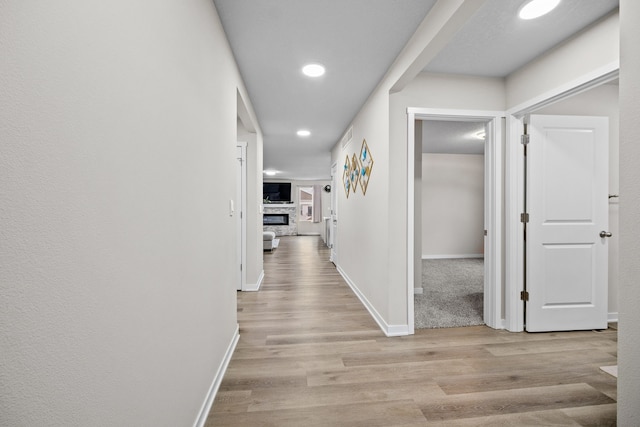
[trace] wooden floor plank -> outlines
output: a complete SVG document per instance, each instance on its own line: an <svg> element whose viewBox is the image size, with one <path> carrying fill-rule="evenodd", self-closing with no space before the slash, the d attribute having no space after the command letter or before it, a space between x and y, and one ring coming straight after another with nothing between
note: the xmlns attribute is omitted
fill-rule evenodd
<svg viewBox="0 0 640 427"><path fill-rule="evenodd" d="M615 401L586 384L569 384L565 385L536 387L527 389L507 390L455 395L437 399L421 408L425 416L430 421L468 418L513 413L534 412L543 410L611 404Z"/></svg>
<svg viewBox="0 0 640 427"><path fill-rule="evenodd" d="M357 353L345 356L344 361L345 366L358 366L375 365L396 364L416 362L423 362L439 360L478 358L493 357L483 346L459 346L457 347L437 348L414 350L391 351L376 353Z"/></svg>
<svg viewBox="0 0 640 427"><path fill-rule="evenodd" d="M617 379L601 371L598 367L617 364L617 324L603 331L558 332L530 334L495 330L482 326L420 330L413 336L387 338L328 259L328 250L317 236L282 237L279 248L264 257L265 278L259 292L238 292L238 315L240 338L207 420L206 426L404 426L502 426L555 425L608 426L616 423Z"/></svg>
<svg viewBox="0 0 640 427"><path fill-rule="evenodd" d="M392 382L376 383L356 383L296 388L286 388L267 390L258 390L253 393L251 402L246 410L250 411L284 409L300 408L304 407L308 408L328 405L351 404L397 401L412 401L418 404L425 404L437 397L443 397L442 390L433 382L426 382L419 379L399 379Z"/></svg>
<svg viewBox="0 0 640 427"><path fill-rule="evenodd" d="M373 367L351 367L335 370L313 371L309 371L307 375L309 386L315 386L335 384L373 383L382 380L390 382L414 378L420 378L425 381L429 381L440 375L457 375L472 372L472 368L467 364L460 360L437 360L433 361L426 361L419 363L400 363L392 365L380 365Z"/></svg>
<svg viewBox="0 0 640 427"><path fill-rule="evenodd" d="M280 409L268 411L258 411L242 413L232 413L212 414L208 421L209 425L223 427L227 426L278 427L316 427L339 426L366 427L405 427L409 425L424 425L426 421L420 409L411 401L363 403L355 405L331 405L290 409Z"/></svg>
<svg viewBox="0 0 640 427"><path fill-rule="evenodd" d="M600 375L601 380L596 383L601 384L609 380L597 372L595 368L582 365L558 368L548 365L539 369L525 370L518 368L506 369L499 373L466 374L455 376L442 376L434 379L446 394L450 395L500 390L511 390L541 386L587 383ZM615 384L615 380L609 382Z"/></svg>

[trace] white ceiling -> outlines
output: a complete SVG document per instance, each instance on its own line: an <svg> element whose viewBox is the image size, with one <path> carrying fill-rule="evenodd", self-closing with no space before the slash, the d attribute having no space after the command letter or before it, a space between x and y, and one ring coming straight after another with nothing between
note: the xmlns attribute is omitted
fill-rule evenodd
<svg viewBox="0 0 640 427"><path fill-rule="evenodd" d="M279 179L329 179L330 149L340 140L347 127L410 37L434 4L436 0L214 0L262 130L264 142L264 169L277 170ZM517 10L526 0L487 0L469 22L424 70L434 72L490 76L505 76L610 12L618 6L618 0L562 0L560 6L550 14L536 21L520 21L516 16ZM318 80L311 80L301 75L300 68L308 62L320 62L326 66L328 72ZM304 139L296 136L296 129L309 129L313 135Z"/></svg>
<svg viewBox="0 0 640 427"><path fill-rule="evenodd" d="M497 77L505 77L523 66L527 63L606 15L618 7L618 0L562 0L556 9L541 18L526 21L517 18L518 10L526 0L487 0L486 2L445 48L426 66L424 71Z"/></svg>

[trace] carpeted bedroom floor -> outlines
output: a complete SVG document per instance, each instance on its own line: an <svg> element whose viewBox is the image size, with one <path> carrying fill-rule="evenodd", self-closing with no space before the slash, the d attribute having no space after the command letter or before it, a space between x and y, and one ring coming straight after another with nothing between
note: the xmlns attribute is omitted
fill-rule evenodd
<svg viewBox="0 0 640 427"><path fill-rule="evenodd" d="M471 258L469 259L432 259L422 260L422 274L423 294L418 294L414 296L415 328L420 329L483 325L484 260L479 258Z"/></svg>

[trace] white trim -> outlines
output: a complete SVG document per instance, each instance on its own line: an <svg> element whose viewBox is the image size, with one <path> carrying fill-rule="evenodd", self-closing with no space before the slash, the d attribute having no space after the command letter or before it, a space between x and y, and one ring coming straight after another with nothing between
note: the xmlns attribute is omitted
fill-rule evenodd
<svg viewBox="0 0 640 427"><path fill-rule="evenodd" d="M240 232L238 237L240 250L240 264L241 268L240 273L240 286L238 290L244 290L246 286L247 254L247 189L247 142L240 141L236 143L236 147L240 149L241 156L240 161L240 182L238 183L240 195L238 195L240 199L236 202L239 212Z"/></svg>
<svg viewBox="0 0 640 427"><path fill-rule="evenodd" d="M337 223L338 219L338 203L337 190L339 186L337 170L337 162L334 162L331 166L331 180L332 190L330 194L330 216L329 233L330 235L328 245L330 249L329 257L329 261L335 264L337 263L338 256L337 251L337 245L338 227Z"/></svg>
<svg viewBox="0 0 640 427"><path fill-rule="evenodd" d="M619 73L620 61L616 60L602 67L596 69L576 79L544 93L518 105L507 110L507 113L518 118L549 105L588 90L594 87L618 79Z"/></svg>
<svg viewBox="0 0 640 427"><path fill-rule="evenodd" d="M505 325L507 330L511 332L520 332L524 330L524 304L520 299L520 293L523 289L524 263L524 244L520 244L523 237L523 225L520 221L520 215L524 210L524 171L522 164L524 153L523 145L519 142L519 136L522 132L522 125L521 121L512 116L507 116L507 143L505 149L506 162L505 179L505 308Z"/></svg>
<svg viewBox="0 0 640 427"><path fill-rule="evenodd" d="M485 309L483 319L487 326L498 329L502 327L501 309L503 301L501 275L502 265L502 148L503 139L502 120L505 115L505 111L481 110L465 110L418 108L408 107L407 112L407 262L407 303L409 334L414 333L414 242L415 202L414 198L415 142L414 124L416 119L430 119L460 121L483 121L489 124L490 136L486 141L485 157L490 165L490 185L485 190L485 195L489 208L490 213L489 218L485 218L485 226L488 232L486 244L486 256L491 264L487 268L487 277L485 281L484 297Z"/></svg>
<svg viewBox="0 0 640 427"><path fill-rule="evenodd" d="M618 312L612 312L608 313L608 322L618 322L619 320L618 321L619 316Z"/></svg>
<svg viewBox="0 0 640 427"><path fill-rule="evenodd" d="M252 292L259 291L260 288L264 278L264 270L262 270L259 275L258 280L256 284L250 284L252 285L246 284L245 289L244 287L243 291Z"/></svg>
<svg viewBox="0 0 640 427"><path fill-rule="evenodd" d="M227 369L240 337L239 332L239 325L237 325L230 343L226 351L223 359L214 377L211 385L208 391L202 406L194 423L194 427L204 427L206 422L212 405L223 378Z"/></svg>
<svg viewBox="0 0 640 427"><path fill-rule="evenodd" d="M457 259L478 258L484 258L484 254L456 254L454 255L440 254L438 255L422 255L422 259L424 260L429 259Z"/></svg>
<svg viewBox="0 0 640 427"><path fill-rule="evenodd" d="M524 183L523 148L519 141L522 130L522 121L526 114L532 113L538 109L590 89L617 78L619 73L619 61L615 61L596 69L576 79L518 105L508 110L507 121L506 163L505 180L505 294L505 327L512 332L519 332L524 330L524 304L520 299L520 294L524 286L524 244L522 228L519 217L524 205Z"/></svg>
<svg viewBox="0 0 640 427"><path fill-rule="evenodd" d="M415 282L415 219L415 134L415 114L410 107L407 111L407 201L407 234L406 238L407 242L407 268L406 272L407 278L407 285L406 289L407 297L407 315L408 333L412 335L415 334L415 303L414 298L416 285Z"/></svg>
<svg viewBox="0 0 640 427"><path fill-rule="evenodd" d="M421 119L433 118L442 121L467 121L471 122L476 121L487 121L495 117L505 117L505 111L485 110L442 109L432 108L424 108L408 107L407 112L416 116L420 116Z"/></svg>
<svg viewBox="0 0 640 427"><path fill-rule="evenodd" d="M408 325L391 325L387 324L383 317L379 314L375 308L367 299L345 272L338 266L336 266L337 270L371 315L382 331L387 337L409 335Z"/></svg>

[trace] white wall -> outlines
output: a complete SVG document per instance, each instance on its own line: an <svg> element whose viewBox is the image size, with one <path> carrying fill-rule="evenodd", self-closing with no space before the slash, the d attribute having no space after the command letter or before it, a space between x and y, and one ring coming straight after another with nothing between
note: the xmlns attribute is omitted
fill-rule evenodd
<svg viewBox="0 0 640 427"><path fill-rule="evenodd" d="M422 258L472 257L482 255L484 242L484 155L438 154L428 154L424 153L422 159Z"/></svg>
<svg viewBox="0 0 640 427"><path fill-rule="evenodd" d="M235 198L235 185L219 186L235 177L236 97L241 80L211 0L75 1L64 2L3 1L0 16L0 143L3 149L0 158L0 293L3 303L0 312L0 425L98 426L129 425L187 426L194 423L236 331L235 242L234 218L229 215L229 200Z"/></svg>
<svg viewBox="0 0 640 427"><path fill-rule="evenodd" d="M638 331L640 323L640 287L637 282L640 275L640 224L638 220L640 216L640 169L640 112L640 52L637 43L640 38L640 28L638 24L640 17L640 3L635 0L620 0L621 18L620 120L620 289L619 349L618 354L619 369L618 386L618 414L617 421L619 426L633 426L640 425L640 385L640 335Z"/></svg>
<svg viewBox="0 0 640 427"><path fill-rule="evenodd" d="M363 298L368 302L370 310L374 310L379 320L388 325L392 324L389 318L389 296L390 290L388 242L389 234L388 211L388 149L388 95L382 92L374 94L353 123L353 139L344 149L338 144L334 147L331 160L337 162L339 180L342 184L343 168L346 157L359 156L362 147L362 143L365 138L374 162L365 195L359 186L347 196L343 184L337 189L338 217L336 244L338 255L337 267L350 284L357 288Z"/></svg>
<svg viewBox="0 0 640 427"><path fill-rule="evenodd" d="M615 12L604 19L580 33L572 39L562 44L508 76L506 82L508 108L512 108L581 77L587 73L617 62L619 58L619 14Z"/></svg>
<svg viewBox="0 0 640 427"><path fill-rule="evenodd" d="M613 84L607 84L576 95L564 101L553 104L535 112L534 114L604 116L609 118L609 194L619 194L619 115L618 86ZM618 315L619 261L619 241L620 237L619 226L619 199L613 197L609 202L609 230L613 235L609 240L609 264L608 283L609 287L608 300L608 312L613 319Z"/></svg>

